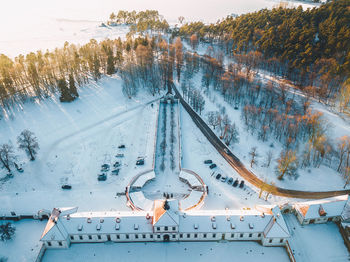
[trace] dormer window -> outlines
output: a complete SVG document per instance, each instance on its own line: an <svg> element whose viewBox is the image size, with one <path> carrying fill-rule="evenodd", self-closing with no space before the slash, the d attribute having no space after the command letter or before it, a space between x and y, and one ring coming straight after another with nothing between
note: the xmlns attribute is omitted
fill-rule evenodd
<svg viewBox="0 0 350 262"><path fill-rule="evenodd" d="M236 227L237 226L233 223L229 223L231 224L230 227L231 225L231 229L235 229Z"/></svg>
<svg viewBox="0 0 350 262"><path fill-rule="evenodd" d="M103 223L104 221L104 219L102 218L100 218L100 223Z"/></svg>
<svg viewBox="0 0 350 262"><path fill-rule="evenodd" d="M217 225L214 221L212 224L212 228L215 229L217 228Z"/></svg>
<svg viewBox="0 0 350 262"><path fill-rule="evenodd" d="M120 228L120 224L116 224L115 226L115 230L119 230Z"/></svg>
<svg viewBox="0 0 350 262"><path fill-rule="evenodd" d="M199 226L198 224L194 224L194 229L196 229L197 230Z"/></svg>
<svg viewBox="0 0 350 262"><path fill-rule="evenodd" d="M96 230L99 230L97 231L101 230L101 224L97 224L96 226Z"/></svg>
<svg viewBox="0 0 350 262"><path fill-rule="evenodd" d="M252 229L254 228L254 224L253 223L249 223L249 228Z"/></svg>
<svg viewBox="0 0 350 262"><path fill-rule="evenodd" d="M138 224L134 224L134 230L138 230L139 229L139 225Z"/></svg>
<svg viewBox="0 0 350 262"><path fill-rule="evenodd" d="M244 221L244 216L241 216L240 219L240 221Z"/></svg>
<svg viewBox="0 0 350 262"><path fill-rule="evenodd" d="M83 227L84 226L80 224L80 226L79 224L77 230L80 231L82 231Z"/></svg>
<svg viewBox="0 0 350 262"><path fill-rule="evenodd" d="M211 221L214 222L216 221L216 219L214 215L212 218L211 216Z"/></svg>
<svg viewBox="0 0 350 262"><path fill-rule="evenodd" d="M116 219L116 223L120 223L121 220L118 216Z"/></svg>
<svg viewBox="0 0 350 262"><path fill-rule="evenodd" d="M87 218L87 223L91 223L92 222L91 218Z"/></svg>

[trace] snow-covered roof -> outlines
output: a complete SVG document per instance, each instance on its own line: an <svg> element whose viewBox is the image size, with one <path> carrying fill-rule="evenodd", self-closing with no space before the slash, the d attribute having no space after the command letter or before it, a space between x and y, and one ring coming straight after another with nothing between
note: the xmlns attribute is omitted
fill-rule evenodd
<svg viewBox="0 0 350 262"><path fill-rule="evenodd" d="M295 203L294 206L297 211L305 218L303 219L310 219L319 218L325 216L330 217L339 216L341 215L348 200L348 195L341 195L343 196L339 196L320 200L311 201Z"/></svg>
<svg viewBox="0 0 350 262"><path fill-rule="evenodd" d="M179 232L184 233L203 232L210 233L264 233L265 236L278 238L289 237L289 233L281 213L278 207L274 207L268 215L257 210L210 210L182 212L179 209L179 205L178 200L168 200L165 206L165 200L155 200L153 212L138 211L126 212L111 211L105 212L83 212L71 213L74 209L70 209L69 214L63 215L60 209L54 209L42 236L42 240L48 240L52 239L52 234L56 240L69 236L67 234L96 234L100 233L104 234L119 233L123 234L134 233L153 233L153 227L160 226L178 226Z"/></svg>

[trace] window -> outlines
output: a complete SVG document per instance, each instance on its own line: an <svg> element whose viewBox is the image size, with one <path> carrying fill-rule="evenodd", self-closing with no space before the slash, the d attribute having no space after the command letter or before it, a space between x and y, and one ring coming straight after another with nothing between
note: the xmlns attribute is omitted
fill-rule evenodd
<svg viewBox="0 0 350 262"><path fill-rule="evenodd" d="M272 243L272 239L271 240L270 238L269 243Z"/></svg>
<svg viewBox="0 0 350 262"><path fill-rule="evenodd" d="M145 240L146 236L144 233L142 236Z"/></svg>
<svg viewBox="0 0 350 262"><path fill-rule="evenodd" d="M135 238L138 239L138 234L135 234Z"/></svg>
<svg viewBox="0 0 350 262"><path fill-rule="evenodd" d="M47 242L48 246L52 246L51 242L49 242L51 241Z"/></svg>
<svg viewBox="0 0 350 262"><path fill-rule="evenodd" d="M232 233L231 236L231 238L234 238L234 233Z"/></svg>
<svg viewBox="0 0 350 262"><path fill-rule="evenodd" d="M58 242L60 247L61 245L62 247L62 242L61 241Z"/></svg>
<svg viewBox="0 0 350 262"><path fill-rule="evenodd" d="M176 238L176 235L174 234L173 233L172 238Z"/></svg>
<svg viewBox="0 0 350 262"><path fill-rule="evenodd" d="M157 235L158 240L160 237L160 235Z"/></svg>
<svg viewBox="0 0 350 262"><path fill-rule="evenodd" d="M280 239L280 243L283 243L283 239Z"/></svg>
<svg viewBox="0 0 350 262"><path fill-rule="evenodd" d="M249 237L252 237L252 234L250 232Z"/></svg>
<svg viewBox="0 0 350 262"><path fill-rule="evenodd" d="M150 238L154 239L153 238L153 234L150 234Z"/></svg>
<svg viewBox="0 0 350 262"><path fill-rule="evenodd" d="M129 239L129 235L127 233L126 235L126 239Z"/></svg>
<svg viewBox="0 0 350 262"><path fill-rule="evenodd" d="M160 227L157 227L157 231L160 231Z"/></svg>
<svg viewBox="0 0 350 262"><path fill-rule="evenodd" d="M207 236L207 234L203 234L203 238L206 238Z"/></svg>
<svg viewBox="0 0 350 262"><path fill-rule="evenodd" d="M183 234L180 234L180 238L183 238Z"/></svg>
<svg viewBox="0 0 350 262"><path fill-rule="evenodd" d="M70 239L73 240L74 240L74 236L70 236Z"/></svg>
<svg viewBox="0 0 350 262"><path fill-rule="evenodd" d="M258 237L261 237L261 233L260 234L259 232Z"/></svg>
<svg viewBox="0 0 350 262"><path fill-rule="evenodd" d="M187 238L190 238L190 234L187 234Z"/></svg>
<svg viewBox="0 0 350 262"><path fill-rule="evenodd" d="M166 231L168 231L168 226L165 226L164 229Z"/></svg>
<svg viewBox="0 0 350 262"><path fill-rule="evenodd" d="M196 234L194 234L194 238L197 238L198 235Z"/></svg>
<svg viewBox="0 0 350 262"><path fill-rule="evenodd" d="M90 241L91 239L92 241L92 236L91 235L88 236Z"/></svg>
<svg viewBox="0 0 350 262"><path fill-rule="evenodd" d="M120 239L120 235L118 233L116 236L117 239Z"/></svg>
<svg viewBox="0 0 350 262"><path fill-rule="evenodd" d="M79 238L81 240L83 240L83 236L80 235Z"/></svg>
<svg viewBox="0 0 350 262"><path fill-rule="evenodd" d="M98 239L101 240L101 235L98 235Z"/></svg>
<svg viewBox="0 0 350 262"><path fill-rule="evenodd" d="M175 231L176 229L176 227L172 227L172 230Z"/></svg>
<svg viewBox="0 0 350 262"><path fill-rule="evenodd" d="M240 237L243 238L244 234L242 233L241 232Z"/></svg>
<svg viewBox="0 0 350 262"><path fill-rule="evenodd" d="M213 236L214 239L216 236L215 232L212 236Z"/></svg>

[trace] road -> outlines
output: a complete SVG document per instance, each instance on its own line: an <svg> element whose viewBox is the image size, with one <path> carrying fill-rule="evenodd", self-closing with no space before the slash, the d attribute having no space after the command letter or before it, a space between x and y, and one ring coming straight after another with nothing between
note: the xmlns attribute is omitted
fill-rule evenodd
<svg viewBox="0 0 350 262"><path fill-rule="evenodd" d="M269 192L274 195L286 197L309 199L318 199L342 195L350 193L350 190L323 191L319 192L315 191L304 191L288 189L283 188L272 185L266 183L260 179L251 171L247 169L244 165L216 135L200 116L195 112L183 98L180 93L177 89L173 83L173 89L178 97L182 105L188 113L196 125L214 147L221 155L238 173L241 176L250 183L259 188L263 188L264 191ZM224 149L227 149L225 153Z"/></svg>

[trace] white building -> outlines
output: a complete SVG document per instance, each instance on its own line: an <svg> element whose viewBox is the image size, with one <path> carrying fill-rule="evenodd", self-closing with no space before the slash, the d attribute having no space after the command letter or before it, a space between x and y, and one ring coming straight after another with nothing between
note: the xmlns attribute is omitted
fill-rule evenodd
<svg viewBox="0 0 350 262"><path fill-rule="evenodd" d="M304 225L307 224L320 223L324 223L332 221L341 221L343 211L347 203L348 199L348 195L339 196L325 199L305 202L299 202L294 204L294 208L296 212L296 215L300 223Z"/></svg>
<svg viewBox="0 0 350 262"><path fill-rule="evenodd" d="M155 200L152 212L139 211L125 212L77 212L77 208L54 209L42 235L41 240L47 248L68 248L71 243L82 243L111 241L115 242L176 241L213 241L224 240L233 241L238 240L259 241L265 246L284 246L289 236L289 232L278 206L267 208L265 213L254 210L213 210L184 212L180 210L178 200Z"/></svg>

